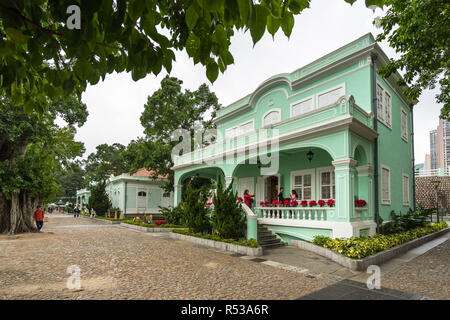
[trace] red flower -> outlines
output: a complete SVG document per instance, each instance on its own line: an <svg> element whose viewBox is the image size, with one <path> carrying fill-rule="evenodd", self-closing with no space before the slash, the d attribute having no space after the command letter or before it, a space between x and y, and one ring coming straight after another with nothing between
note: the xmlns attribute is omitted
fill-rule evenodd
<svg viewBox="0 0 450 320"><path fill-rule="evenodd" d="M282 201L278 201L277 203L278 205L282 205L284 203Z"/></svg>
<svg viewBox="0 0 450 320"><path fill-rule="evenodd" d="M263 201L261 201L260 204L260 206L263 206L261 207L265 206L265 202Z"/></svg>
<svg viewBox="0 0 450 320"><path fill-rule="evenodd" d="M317 202L314 200L313 200L309 202L309 206L312 207L317 205Z"/></svg>
<svg viewBox="0 0 450 320"><path fill-rule="evenodd" d="M296 200L292 200L294 201L291 201L291 205L295 207L299 204L298 203Z"/></svg>
<svg viewBox="0 0 450 320"><path fill-rule="evenodd" d="M329 199L326 203L329 207L333 207L335 202L333 199Z"/></svg>
<svg viewBox="0 0 450 320"><path fill-rule="evenodd" d="M364 200L355 200L355 206L358 207L363 207L367 205L367 202Z"/></svg>
<svg viewBox="0 0 450 320"><path fill-rule="evenodd" d="M327 203L323 200L319 200L318 203L319 206L322 207Z"/></svg>
<svg viewBox="0 0 450 320"><path fill-rule="evenodd" d="M270 202L269 201L265 201L264 205L265 203L265 206L270 206Z"/></svg>
<svg viewBox="0 0 450 320"><path fill-rule="evenodd" d="M291 202L287 199L285 200L284 201L284 205L289 205L290 203Z"/></svg>
<svg viewBox="0 0 450 320"><path fill-rule="evenodd" d="M278 201L276 200L275 199L272 203L272 205L277 205Z"/></svg>
<svg viewBox="0 0 450 320"><path fill-rule="evenodd" d="M242 197L238 197L237 200L241 202L243 202L243 201Z"/></svg>
<svg viewBox="0 0 450 320"><path fill-rule="evenodd" d="M163 221L155 221L155 224L158 226L162 225L160 224L164 224L167 222Z"/></svg>
<svg viewBox="0 0 450 320"><path fill-rule="evenodd" d="M302 200L304 201L301 201L300 205L301 203L301 206L305 207L309 204L308 203L306 200Z"/></svg>
<svg viewBox="0 0 450 320"><path fill-rule="evenodd" d="M214 203L211 202L209 202L205 204L207 205L205 206L210 206Z"/></svg>

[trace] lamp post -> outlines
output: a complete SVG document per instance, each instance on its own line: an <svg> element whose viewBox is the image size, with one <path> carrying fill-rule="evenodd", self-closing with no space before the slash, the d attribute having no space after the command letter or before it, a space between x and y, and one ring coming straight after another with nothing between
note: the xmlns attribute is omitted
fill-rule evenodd
<svg viewBox="0 0 450 320"><path fill-rule="evenodd" d="M435 189L436 195L436 207L437 219L437 223L439 223L439 215L438 198L438 189L440 182L440 180L433 180L432 182Z"/></svg>

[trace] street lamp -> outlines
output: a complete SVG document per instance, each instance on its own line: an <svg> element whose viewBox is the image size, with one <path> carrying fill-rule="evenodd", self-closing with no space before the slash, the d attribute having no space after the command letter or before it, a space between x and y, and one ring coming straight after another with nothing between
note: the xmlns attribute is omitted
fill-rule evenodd
<svg viewBox="0 0 450 320"><path fill-rule="evenodd" d="M439 223L439 215L438 198L438 189L440 182L440 180L433 180L432 183L435 189L436 195L436 207L437 219L437 223Z"/></svg>

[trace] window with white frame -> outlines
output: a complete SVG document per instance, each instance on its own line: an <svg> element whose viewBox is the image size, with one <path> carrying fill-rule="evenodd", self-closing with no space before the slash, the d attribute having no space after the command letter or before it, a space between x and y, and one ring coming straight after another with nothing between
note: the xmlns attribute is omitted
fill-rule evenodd
<svg viewBox="0 0 450 320"><path fill-rule="evenodd" d="M323 200L331 199L335 199L335 176L334 171L330 169L331 170L325 170L319 171L320 186L319 190L320 194L320 199L325 199Z"/></svg>
<svg viewBox="0 0 450 320"><path fill-rule="evenodd" d="M147 192L143 191L139 191L138 194L137 200L137 204L138 208L146 208L147 206Z"/></svg>
<svg viewBox="0 0 450 320"><path fill-rule="evenodd" d="M272 110L265 114L263 118L263 126L266 126L275 123L279 122L281 119L281 115L279 110Z"/></svg>
<svg viewBox="0 0 450 320"><path fill-rule="evenodd" d="M402 177L403 195L403 205L409 205L409 177L407 174L403 174Z"/></svg>
<svg viewBox="0 0 450 320"><path fill-rule="evenodd" d="M390 178L390 170L388 167L382 166L381 171L381 190L382 204L390 204L391 202Z"/></svg>
<svg viewBox="0 0 450 320"><path fill-rule="evenodd" d="M377 88L376 92L377 98L377 119L388 127L391 128L392 124L391 117L392 119L392 99L390 94L385 90L381 84L377 83Z"/></svg>
<svg viewBox="0 0 450 320"><path fill-rule="evenodd" d="M250 132L254 130L254 123L253 121L249 121L247 122L242 124L225 130L226 139L227 138L231 138L245 133Z"/></svg>
<svg viewBox="0 0 450 320"><path fill-rule="evenodd" d="M291 116L294 117L311 111L314 110L314 101L312 97L311 98L301 101L297 103L292 104L291 111Z"/></svg>
<svg viewBox="0 0 450 320"><path fill-rule="evenodd" d="M339 86L331 89L325 92L318 94L318 108L324 107L332 104L336 102L337 102L338 99L344 95L345 95L345 88L343 84Z"/></svg>
<svg viewBox="0 0 450 320"><path fill-rule="evenodd" d="M292 189L296 191L298 196L299 201L300 200L309 200L313 199L314 195L313 177L313 173L311 172L294 172L291 177L292 179Z"/></svg>
<svg viewBox="0 0 450 320"><path fill-rule="evenodd" d="M403 140L408 141L408 129L407 114L405 110L401 109L401 136Z"/></svg>

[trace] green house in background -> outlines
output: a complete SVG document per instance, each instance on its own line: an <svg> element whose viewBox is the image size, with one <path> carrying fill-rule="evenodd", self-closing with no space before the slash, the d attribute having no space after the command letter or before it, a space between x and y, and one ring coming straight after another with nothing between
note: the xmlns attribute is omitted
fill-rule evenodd
<svg viewBox="0 0 450 320"><path fill-rule="evenodd" d="M107 179L106 191L114 208L120 208L125 217L135 216L138 214L160 214L159 206L168 207L172 202L172 194L164 192L160 185L166 180L166 177L158 175L157 178L152 178L154 173L145 169L141 169L133 174L124 174ZM82 207L86 205L90 196L90 192L85 189L77 191L77 203Z"/></svg>
<svg viewBox="0 0 450 320"><path fill-rule="evenodd" d="M369 33L362 37L315 61L291 73L279 74L268 79L258 86L255 91L218 111L216 120L217 128L217 142L207 147L177 156L174 160L175 181L174 204L181 202L182 185L189 177L198 176L222 181L226 185L234 181L233 186L241 197L246 188L256 197L251 212L247 211L248 225L247 238L256 237L256 225L251 220L265 226L285 242L295 239L311 240L315 235L342 237L373 235L376 231L376 218L377 214L385 221L390 220L390 211L405 213L414 206L413 195L413 169L412 106L395 82L401 76L397 73L385 81L375 70L390 60ZM269 207L260 203L276 200L281 187L285 188L284 197L288 198L292 190L296 190L299 203L306 199L308 207ZM335 199L334 206L309 206L310 201ZM358 208L354 200L365 200L368 204Z"/></svg>

